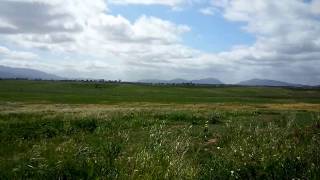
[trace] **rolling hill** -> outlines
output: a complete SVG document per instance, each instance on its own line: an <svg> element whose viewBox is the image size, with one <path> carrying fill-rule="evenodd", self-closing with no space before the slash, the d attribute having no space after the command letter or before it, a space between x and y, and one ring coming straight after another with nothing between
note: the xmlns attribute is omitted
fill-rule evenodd
<svg viewBox="0 0 320 180"><path fill-rule="evenodd" d="M64 78L51 74L47 73L37 70L25 68L15 68L11 67L3 66L0 65L0 78L5 79L21 79L19 78L26 79L34 79L53 80L60 80Z"/></svg>

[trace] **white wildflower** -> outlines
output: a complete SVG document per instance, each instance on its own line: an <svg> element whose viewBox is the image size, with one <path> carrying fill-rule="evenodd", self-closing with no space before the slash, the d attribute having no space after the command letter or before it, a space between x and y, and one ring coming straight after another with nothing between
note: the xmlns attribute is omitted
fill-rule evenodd
<svg viewBox="0 0 320 180"><path fill-rule="evenodd" d="M234 177L234 171L232 170L230 172L232 177L233 175Z"/></svg>

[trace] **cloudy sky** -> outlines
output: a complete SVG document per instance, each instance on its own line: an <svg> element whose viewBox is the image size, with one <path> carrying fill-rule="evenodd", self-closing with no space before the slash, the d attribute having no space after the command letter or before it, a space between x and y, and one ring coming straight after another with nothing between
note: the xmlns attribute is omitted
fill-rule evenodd
<svg viewBox="0 0 320 180"><path fill-rule="evenodd" d="M0 0L0 65L38 69L66 77L75 78L82 77L129 80L147 79L151 78L164 79L180 78L191 79L214 77L228 83L254 78L273 79L297 83L314 84L320 84L320 0Z"/></svg>

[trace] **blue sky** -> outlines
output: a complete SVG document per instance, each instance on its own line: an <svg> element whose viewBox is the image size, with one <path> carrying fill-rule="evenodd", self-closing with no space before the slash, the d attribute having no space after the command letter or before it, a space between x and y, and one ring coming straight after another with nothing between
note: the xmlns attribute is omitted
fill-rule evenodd
<svg viewBox="0 0 320 180"><path fill-rule="evenodd" d="M217 78L226 83L233 83L254 78L269 79L306 84L320 84L320 0L197 0L56 0L1 0L0 5L0 65L38 69L47 72L70 78L88 78L119 79L131 81L142 79L167 79L182 78L186 79Z"/></svg>
<svg viewBox="0 0 320 180"><path fill-rule="evenodd" d="M169 20L178 24L184 24L189 26L192 30L191 32L187 33L183 36L183 42L187 45L194 48L204 51L209 52L218 52L230 50L234 45L250 45L255 42L255 38L253 35L246 32L241 28L244 24L240 22L234 22L225 20L220 13L216 12L216 15L205 15L199 12L200 9L206 7L206 5L185 7L183 10L175 10L170 7L166 6L153 5L149 6L143 5L110 5L109 8L112 14L117 15L119 14L122 15L128 19L133 22L141 16L141 14L157 17L164 19Z"/></svg>

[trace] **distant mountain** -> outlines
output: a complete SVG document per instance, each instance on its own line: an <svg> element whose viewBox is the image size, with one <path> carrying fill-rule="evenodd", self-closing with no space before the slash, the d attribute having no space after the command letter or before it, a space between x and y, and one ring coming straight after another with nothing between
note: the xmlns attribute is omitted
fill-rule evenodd
<svg viewBox="0 0 320 180"><path fill-rule="evenodd" d="M192 79L192 83L197 84L213 84L217 85L222 84L224 83L219 80L214 78L205 78L207 79L193 80Z"/></svg>
<svg viewBox="0 0 320 180"><path fill-rule="evenodd" d="M37 70L25 68L15 68L11 67L3 66L0 65L0 78L9 79L21 78L26 79L34 79L53 80L60 80L64 78L51 74L50 74Z"/></svg>
<svg viewBox="0 0 320 180"><path fill-rule="evenodd" d="M156 83L173 84L181 84L185 83L202 84L211 84L209 85L218 84L223 84L220 80L213 78L208 78L204 79L194 80L178 79L168 80L150 79L146 79L138 81L138 82L145 83L151 83L156 84Z"/></svg>
<svg viewBox="0 0 320 180"><path fill-rule="evenodd" d="M136 82L143 83L151 83L149 84L158 83L166 83L167 81L166 80L152 79L143 79Z"/></svg>
<svg viewBox="0 0 320 180"><path fill-rule="evenodd" d="M294 87L300 87L305 85L297 84L289 83L285 82L272 80L264 79L250 79L252 80L243 81L238 83L237 85L250 86L268 86L281 87L285 87L289 86Z"/></svg>
<svg viewBox="0 0 320 180"><path fill-rule="evenodd" d="M191 81L183 79L175 79L167 81L167 83L176 84L190 83L191 83Z"/></svg>

